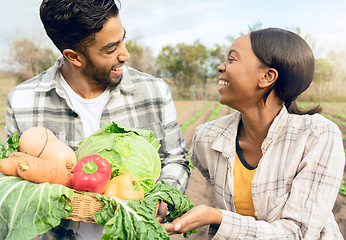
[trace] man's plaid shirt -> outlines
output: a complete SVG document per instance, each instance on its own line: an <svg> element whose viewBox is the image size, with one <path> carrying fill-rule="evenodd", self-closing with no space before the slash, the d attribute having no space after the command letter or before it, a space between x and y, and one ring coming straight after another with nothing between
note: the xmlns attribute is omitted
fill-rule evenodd
<svg viewBox="0 0 346 240"><path fill-rule="evenodd" d="M162 162L162 168L160 179L176 187L184 193L188 183L189 170L185 142L176 119L176 112L169 88L163 80L127 67L124 72L121 84L111 91L109 98L101 117L101 126L113 121L121 126L152 130L161 145L159 152ZM6 125L5 129L8 137L17 131L19 135L29 128L35 126L44 126L51 130L60 140L76 151L79 143L83 140L84 134L81 118L73 107L66 93L58 80L64 58L59 58L51 68L37 76L20 84L8 94L7 103ZM62 223L65 227L57 229L54 233L50 232L53 237L42 239L66 239L59 236L65 235L67 239L73 239L73 233L67 229L77 230L73 225Z"/></svg>

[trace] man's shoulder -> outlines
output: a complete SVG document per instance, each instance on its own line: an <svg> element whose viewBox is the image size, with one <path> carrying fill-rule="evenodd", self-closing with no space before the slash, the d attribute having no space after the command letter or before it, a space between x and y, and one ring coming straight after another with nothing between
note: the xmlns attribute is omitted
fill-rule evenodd
<svg viewBox="0 0 346 240"><path fill-rule="evenodd" d="M10 92L10 94L14 92L23 91L31 91L37 87L39 82L42 77L42 75L46 72L44 72L40 74L22 82L15 86Z"/></svg>
<svg viewBox="0 0 346 240"><path fill-rule="evenodd" d="M146 81L153 82L164 82L164 80L163 79L148 73L142 72L138 70L131 67L127 66L127 70L129 74L131 77L132 78L136 80Z"/></svg>
<svg viewBox="0 0 346 240"><path fill-rule="evenodd" d="M136 95L138 97L150 98L153 97L166 98L167 94L171 91L167 83L161 78L154 76L150 74L139 71L130 67L127 67L126 78L125 82L124 80L124 84L122 87L124 91L125 88L130 89L137 90Z"/></svg>
<svg viewBox="0 0 346 240"><path fill-rule="evenodd" d="M59 68L59 64L62 60L59 57L56 61L50 68L43 72L27 80L18 84L12 91L31 91L39 87L43 88L42 89L42 90L51 88L53 83L52 79L56 78L56 74Z"/></svg>
<svg viewBox="0 0 346 240"><path fill-rule="evenodd" d="M46 91L50 89L54 86L54 81L51 81L56 78L56 74L58 69L57 64L57 62L45 71L31 78L20 83L14 88L10 91L12 92L23 91L32 91L36 89L43 91Z"/></svg>

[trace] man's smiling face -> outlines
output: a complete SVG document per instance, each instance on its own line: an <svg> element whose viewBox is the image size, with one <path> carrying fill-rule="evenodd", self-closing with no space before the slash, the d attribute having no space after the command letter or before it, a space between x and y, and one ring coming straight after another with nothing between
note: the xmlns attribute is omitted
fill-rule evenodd
<svg viewBox="0 0 346 240"><path fill-rule="evenodd" d="M123 27L119 16L113 17L108 20L100 32L96 33L93 44L86 49L85 58L85 63L82 72L89 80L107 86L113 87L118 85L122 78L124 65L126 61L128 61L130 57L125 45L124 39L125 39L126 32Z"/></svg>

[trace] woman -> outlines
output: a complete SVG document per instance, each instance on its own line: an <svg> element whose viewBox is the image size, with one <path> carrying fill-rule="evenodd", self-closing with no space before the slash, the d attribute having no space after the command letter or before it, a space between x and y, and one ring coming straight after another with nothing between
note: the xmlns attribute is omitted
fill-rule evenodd
<svg viewBox="0 0 346 240"><path fill-rule="evenodd" d="M163 225L169 234L180 233L209 224L209 237L220 239L343 239L332 212L341 182L345 161L341 132L336 125L319 114L322 110L319 106L306 110L298 109L295 99L308 88L313 78L314 68L314 57L312 51L306 42L296 34L282 29L270 28L255 31L234 41L227 55L227 60L217 68L220 73L219 82L220 103L239 110L232 114L202 125L197 128L194 136L191 157L194 164L212 185L219 210L203 205L198 206L174 221Z"/></svg>

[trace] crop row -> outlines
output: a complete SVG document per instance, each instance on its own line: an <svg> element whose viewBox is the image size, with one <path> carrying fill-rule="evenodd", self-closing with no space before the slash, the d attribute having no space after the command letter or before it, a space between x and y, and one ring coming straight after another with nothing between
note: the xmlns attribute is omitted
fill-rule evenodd
<svg viewBox="0 0 346 240"><path fill-rule="evenodd" d="M344 178L345 177L343 177L339 191L341 195L342 194L344 196L346 196L346 184ZM344 204L346 204L346 200L345 199Z"/></svg>
<svg viewBox="0 0 346 240"><path fill-rule="evenodd" d="M221 104L219 104L213 111L210 116L209 121L211 121L215 120L217 116L220 112L222 109L223 105Z"/></svg>
<svg viewBox="0 0 346 240"><path fill-rule="evenodd" d="M191 118L187 121L183 123L181 127L181 131L182 133L186 130L188 126L192 124L192 123L196 121L196 119L202 115L211 105L210 103L207 103L204 107Z"/></svg>

